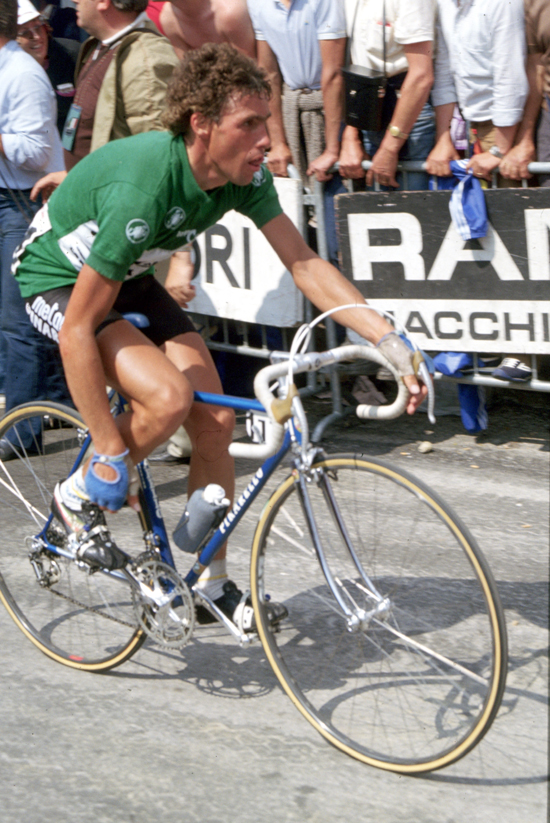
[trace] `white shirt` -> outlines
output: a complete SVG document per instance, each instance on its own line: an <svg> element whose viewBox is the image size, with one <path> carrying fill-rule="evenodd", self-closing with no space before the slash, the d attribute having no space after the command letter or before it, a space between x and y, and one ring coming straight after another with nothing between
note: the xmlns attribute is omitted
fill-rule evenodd
<svg viewBox="0 0 550 823"><path fill-rule="evenodd" d="M379 73L384 71L382 30L384 14L386 23L386 58L385 73L390 77L408 70L408 63L402 46L434 40L435 0L345 0L346 23L348 36L351 37L351 62Z"/></svg>
<svg viewBox="0 0 550 823"><path fill-rule="evenodd" d="M145 10L137 16L133 22L119 31L102 41L102 46L111 45L135 29L139 28L145 22L150 22Z"/></svg>
<svg viewBox="0 0 550 823"><path fill-rule="evenodd" d="M57 111L55 95L47 75L35 59L23 51L15 41L9 41L0 51L0 131L5 157L0 156L0 188L29 189L47 172L64 170L63 150L56 125Z"/></svg>
<svg viewBox="0 0 550 823"><path fill-rule="evenodd" d="M466 120L483 122L490 120L498 127L513 126L521 120L528 91L528 82L525 70L526 46L523 0L438 0L437 43L432 101L435 106L457 101Z"/></svg>

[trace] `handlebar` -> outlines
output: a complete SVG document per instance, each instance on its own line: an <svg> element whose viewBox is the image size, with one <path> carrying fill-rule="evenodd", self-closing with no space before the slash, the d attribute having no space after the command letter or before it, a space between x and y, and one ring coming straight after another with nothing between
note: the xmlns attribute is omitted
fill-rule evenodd
<svg viewBox="0 0 550 823"><path fill-rule="evenodd" d="M361 404L356 409L356 414L361 419L372 419L387 420L396 418L404 412L408 398L408 390L395 368L379 350L369 346L356 344L342 346L322 353L310 352L294 356L292 370L294 374L315 371L323 367L344 361L362 359L369 360L389 369L394 376L398 386L398 395L392 404L380 406ZM288 357L283 361L261 368L254 381L254 390L257 398L264 407L273 424L268 430L265 444L232 443L229 448L231 456L264 459L274 454L282 444L284 436L284 421L276 411L278 402L274 397L269 387L275 381L288 374ZM289 417L292 397L287 402Z"/></svg>

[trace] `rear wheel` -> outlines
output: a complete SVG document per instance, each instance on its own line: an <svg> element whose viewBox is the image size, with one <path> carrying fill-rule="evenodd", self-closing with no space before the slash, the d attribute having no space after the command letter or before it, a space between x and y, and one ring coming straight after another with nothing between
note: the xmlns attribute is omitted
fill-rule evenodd
<svg viewBox="0 0 550 823"><path fill-rule="evenodd" d="M0 532L3 536L0 546L0 598L17 625L34 644L54 660L72 667L93 671L104 671L125 662L142 644L146 636L139 626L134 611L129 585L123 577L100 572L90 574L67 557L47 549L40 537L41 533L61 551L67 552L64 530L49 515L55 484L69 475L74 468L86 436L85 426L76 411L54 403L28 403L9 412L0 423L0 437L12 444L13 459L0 461ZM142 527L135 513L125 506L116 516L116 542L130 554L138 554L144 550Z"/></svg>
<svg viewBox="0 0 550 823"><path fill-rule="evenodd" d="M309 722L334 745L363 762L392 771L410 773L430 771L450 764L468 752L484 735L496 715L504 689L507 657L504 617L492 575L473 538L439 497L417 479L377 459L341 454L316 463L305 485L329 572L322 571L300 497L299 477L296 471L275 491L262 515L253 542L251 570L252 597L260 635L267 657L287 694ZM265 592L288 608L289 615L278 631L271 631L263 603ZM349 541L357 558L354 562L345 542ZM336 596L326 582L331 577Z"/></svg>

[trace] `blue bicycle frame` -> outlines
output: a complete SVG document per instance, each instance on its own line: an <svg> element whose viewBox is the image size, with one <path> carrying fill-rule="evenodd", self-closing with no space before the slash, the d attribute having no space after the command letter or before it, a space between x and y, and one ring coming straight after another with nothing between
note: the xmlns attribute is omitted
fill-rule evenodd
<svg viewBox="0 0 550 823"><path fill-rule="evenodd" d="M189 587L193 586L204 569L211 561L232 532L289 450L292 438L299 440L299 432L293 429L293 436L287 427L282 445L277 453L265 460L203 549L184 580ZM147 461L137 465L145 501L149 514L154 543L160 554L161 560L175 569L175 565L165 525ZM264 407L257 400L225 395L195 392L194 401L244 411L254 411L265 412ZM70 553L52 544L47 540L46 533L53 516L51 515L39 536L48 546L48 550L72 558ZM91 439L89 434L83 444L73 467L73 471L77 468L90 445ZM117 409L123 410L125 403L122 397L117 402ZM107 572L116 577L123 576L119 571Z"/></svg>

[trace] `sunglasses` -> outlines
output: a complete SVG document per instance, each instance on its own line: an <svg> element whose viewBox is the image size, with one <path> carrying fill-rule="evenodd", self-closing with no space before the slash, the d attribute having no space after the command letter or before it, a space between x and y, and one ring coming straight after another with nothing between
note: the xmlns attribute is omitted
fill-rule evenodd
<svg viewBox="0 0 550 823"><path fill-rule="evenodd" d="M17 35L17 39L21 39L30 40L35 37L39 37L43 30L45 25L46 25L45 21L41 20L38 23L32 26L29 26L22 31L19 31Z"/></svg>

